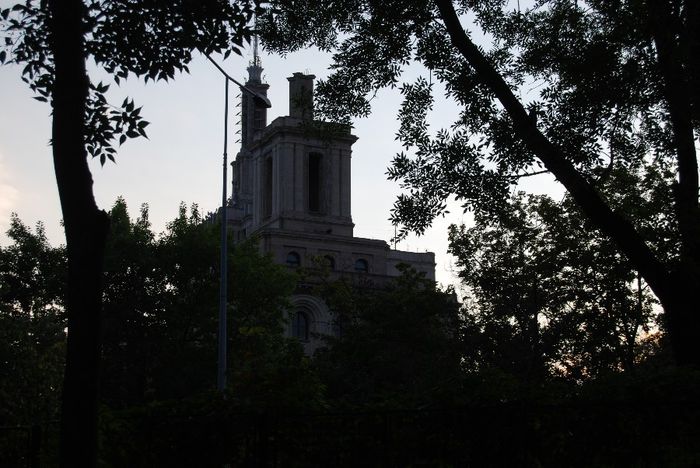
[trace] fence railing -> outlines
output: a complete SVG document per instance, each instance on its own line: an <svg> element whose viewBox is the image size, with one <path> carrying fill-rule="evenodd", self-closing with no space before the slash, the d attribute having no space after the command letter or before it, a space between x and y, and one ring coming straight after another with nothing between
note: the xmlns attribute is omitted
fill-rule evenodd
<svg viewBox="0 0 700 468"><path fill-rule="evenodd" d="M101 466L130 467L186 466L299 467L332 466L336 467L479 466L693 466L700 461L700 404L693 402L654 405L638 402L629 404L529 405L509 404L430 410L393 410L352 412L286 413L246 413L186 414L156 410L112 414L102 422L100 456ZM11 427L0 428L0 467L43 467L56 465L56 445L45 441L56 441L57 424L47 428Z"/></svg>

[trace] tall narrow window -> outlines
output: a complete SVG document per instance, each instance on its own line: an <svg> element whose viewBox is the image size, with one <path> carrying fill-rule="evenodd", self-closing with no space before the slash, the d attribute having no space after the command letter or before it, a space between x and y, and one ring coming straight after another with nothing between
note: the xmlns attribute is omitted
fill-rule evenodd
<svg viewBox="0 0 700 468"><path fill-rule="evenodd" d="M264 165L264 171L263 188L264 192L263 205L263 216L267 217L271 216L272 212L272 201L273 163L271 157L266 157Z"/></svg>
<svg viewBox="0 0 700 468"><path fill-rule="evenodd" d="M315 153L309 153L308 176L308 209L312 212L321 212L321 161L322 155Z"/></svg>
<svg viewBox="0 0 700 468"><path fill-rule="evenodd" d="M264 109L257 107L256 106L253 114L254 118L254 122L253 126L255 131L264 130L266 117L266 113Z"/></svg>

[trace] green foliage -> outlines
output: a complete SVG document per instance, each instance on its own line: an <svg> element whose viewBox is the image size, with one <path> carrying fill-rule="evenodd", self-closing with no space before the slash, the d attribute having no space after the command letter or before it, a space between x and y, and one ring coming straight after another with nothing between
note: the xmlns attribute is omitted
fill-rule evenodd
<svg viewBox="0 0 700 468"><path fill-rule="evenodd" d="M364 291L352 291L345 282L331 283L324 288L323 294L338 317L340 332L338 337L328 337L328 348L317 353L314 359L322 378L328 387L329 398L337 400L340 405L369 405L375 407L414 407L451 404L459 395L461 367L456 329L459 319L459 305L452 291L442 291L436 288L434 282L425 279L422 275L404 264L401 276L393 281L386 290Z"/></svg>
<svg viewBox="0 0 700 468"><path fill-rule="evenodd" d="M229 276L233 306L231 319L234 332L231 345L231 378L232 396L238 396L241 407L259 410L272 408L317 409L324 404L324 387L312 367L310 358L304 355L302 346L298 341L284 336L284 311L290 308L288 300L297 286L298 277L285 268L275 264L270 256L262 256L254 239L237 246Z"/></svg>
<svg viewBox="0 0 700 468"><path fill-rule="evenodd" d="M264 40L271 49L287 52L311 45L334 52L333 74L318 86L318 113L326 118L347 121L350 117L369 115L371 98L380 88L399 86L403 70L413 61L422 64L431 74L431 84L423 77L400 86L405 101L398 115L400 126L397 138L409 152L396 155L388 174L408 191L394 205L393 218L408 230L423 232L436 216L444 212L446 200L453 195L467 208L493 216L506 206L510 189L522 176L542 169L532 150L524 144L507 111L499 105L484 80L453 45L434 2L362 1L338 7L336 2L279 0L260 22ZM622 169L636 166L651 154L664 169L675 171L675 151L657 56L642 1L616 2L614 7L599 1L572 2L544 1L516 10L506 2L473 1L457 3L456 8L469 19L468 27L491 41L480 50L521 100L540 130L587 177L595 181L608 166ZM461 113L450 129L431 131L429 121L435 89L432 79L440 81ZM658 189L671 194L672 179L663 178ZM692 23L677 23L673 27L692 29ZM683 56L683 60L697 64L697 57ZM676 16L691 15L678 9ZM617 187L622 193L630 187Z"/></svg>
<svg viewBox="0 0 700 468"><path fill-rule="evenodd" d="M163 337L155 332L164 321L168 310L163 300L164 284L161 278L159 259L155 253L156 239L150 229L147 206L143 205L139 218L132 224L125 202L120 197L110 211L111 231L107 241L104 267L103 312L103 333L102 394L105 401L116 404L128 405L138 401L148 387L154 365L151 361L156 347Z"/></svg>
<svg viewBox="0 0 700 468"><path fill-rule="evenodd" d="M189 211L182 204L179 215L161 236L155 235L148 220L148 207L144 205L138 218L132 222L123 199L118 199L110 213L112 229L105 258L102 381L102 401L112 408L124 408L159 400L188 397L212 389L216 375L217 324L219 289L219 227L216 222L203 220L196 206ZM66 324L63 309L65 249L50 247L40 224L34 234L14 216L8 234L12 243L0 249L0 396L0 421L16 424L49 421L57 417L62 376ZM240 408L316 408L323 404L323 387L298 341L283 337L284 312L297 281L296 277L261 253L254 241L231 247L229 258L229 397Z"/></svg>
<svg viewBox="0 0 700 468"><path fill-rule="evenodd" d="M30 424L49 421L57 417L63 371L65 317L63 313L63 292L65 261L63 248L53 248L48 244L43 227L39 222L34 233L13 214L8 234L11 244L6 247L0 247L0 421L0 425L17 424Z"/></svg>
<svg viewBox="0 0 700 468"><path fill-rule="evenodd" d="M321 290L339 316L341 334L328 338L329 347L311 359L303 355L300 343L282 336L282 312L298 278L271 262L253 242L237 245L230 254L230 388L226 395L214 393L219 226L184 206L162 236L153 234L146 205L134 221L120 198L111 210L112 233L106 258L103 389L100 434L100 462L105 466L254 464L273 459L292 466L352 466L390 460L402 466L419 461L456 465L497 463L524 466L613 466L649 463L660 467L689 465L700 452L697 442L698 372L671 368L657 356L638 364L634 373L603 373L578 385L550 382L525 383L505 366L474 367L470 350L487 347L460 334L463 312L451 291L442 291L409 267L384 290L355 291L345 282L327 282ZM0 421L10 424L44 423L56 417L65 336L62 303L64 248L50 248L40 226L33 233L14 216L9 234L12 244L0 249L0 372ZM530 285L527 275L557 274L540 283L555 292L540 291L554 305L558 293L581 309L607 306L604 300L589 304L588 292L568 289L567 278L583 274L597 297L607 297L607 279L630 278L628 266L603 239L582 222L573 207L535 196L511 200L512 216L501 219L502 230L484 221L484 232L458 238L483 261L469 270L470 278L482 277L494 318L500 293ZM622 339L604 321L600 327L571 335L570 340L594 354L593 347L618 346ZM540 266L516 262L519 245L531 249L533 258L553 260ZM508 331L502 335L515 348L518 343L506 319L492 322ZM488 296L503 269L510 282ZM466 239L493 239L490 244L466 245ZM0 444L15 450L14 440L3 434ZM629 281L612 292L624 298ZM520 307L534 302L526 289ZM576 269L556 268L574 258ZM41 454L50 463L51 446ZM479 267L494 274L490 277L478 274ZM44 426L50 440L55 426ZM570 241L577 236L587 250ZM494 334L479 332L479 337L493 339ZM623 319L603 312L604 319Z"/></svg>
<svg viewBox="0 0 700 468"><path fill-rule="evenodd" d="M216 375L217 326L219 291L220 226L211 219L205 221L195 205L190 211L182 204L178 216L160 237L151 232L146 205L137 220L131 222L123 200L118 200L111 211L112 233L108 241L105 267L103 385L103 400L116 408L150 401L184 397L211 389ZM322 389L298 343L283 336L283 312L296 285L296 277L261 254L254 241L230 247L228 285L229 309L229 364L230 396L246 408L311 406L318 405Z"/></svg>
<svg viewBox="0 0 700 468"><path fill-rule="evenodd" d="M464 329L465 357L472 367L495 366L529 381L540 381L548 375L559 375L578 380L620 369L632 370L639 358L637 349L643 335L655 327L654 299L628 260L621 256L614 245L590 225L570 200L558 203L545 196L528 196L518 192L509 202L508 211L498 218L479 217L472 228L452 226L450 230L450 250L457 258L460 276L473 295L475 306L465 316ZM643 211L643 198L638 198L637 210Z"/></svg>

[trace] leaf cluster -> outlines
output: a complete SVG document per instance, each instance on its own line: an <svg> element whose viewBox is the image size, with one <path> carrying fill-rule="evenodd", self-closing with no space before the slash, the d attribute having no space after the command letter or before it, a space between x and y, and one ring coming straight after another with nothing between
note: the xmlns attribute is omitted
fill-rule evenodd
<svg viewBox="0 0 700 468"><path fill-rule="evenodd" d="M393 206L392 221L403 225L402 234L425 231L435 217L446 212L446 202L452 195L468 209L490 215L505 207L510 192L522 177L544 172L530 149L514 134L512 120L450 40L433 2L403 2L367 0L340 6L335 1L297 2L277 1L263 18L263 39L270 49L287 52L311 45L334 52L333 73L319 87L318 112L326 118L348 121L351 117L368 115L372 98L380 88L400 86L401 73L409 63L418 62L430 72L430 82L424 78L401 85L404 102L398 116L401 125L396 137L406 149L395 157L387 174L405 190ZM656 52L650 31L649 14L643 2L635 0L570 2L542 0L515 10L509 2L476 0L455 2L469 35L482 38L480 50L523 103L539 129L585 177L597 184L613 168L636 170L639 164L654 160L662 171L675 171L673 145ZM459 116L450 129L430 130L428 125L434 97L433 77L445 87L446 97L459 108ZM679 6L669 27L674 35L692 34L692 15ZM686 51L690 63L696 71L698 60ZM662 189L672 191L666 179ZM687 98L696 103L696 92Z"/></svg>
<svg viewBox="0 0 700 468"><path fill-rule="evenodd" d="M590 225L570 199L558 203L546 196L528 196L520 192L511 197L507 210L499 217L477 217L474 227L450 226L450 253L456 256L459 275L472 294L474 306L467 315L464 328L467 360L476 368L495 366L535 382L553 374L579 381L619 369L633 370L642 355L641 347L645 335L657 330L659 325L654 308L655 300L628 260L619 254L615 245ZM653 203L640 197L624 200L624 207L645 212ZM629 183L630 173L622 171L608 184Z"/></svg>
<svg viewBox="0 0 700 468"><path fill-rule="evenodd" d="M194 1L184 0L171 2L156 0L135 2L127 0L88 0L83 8L84 44L87 56L112 76L117 84L130 76L143 77L145 82L174 79L176 73L186 72L196 50L205 54L223 53L226 58L231 52L241 54L241 46L250 39L253 32L252 20L255 13L260 10L260 2L252 0L240 1L216 0ZM22 64L22 78L37 95L36 100L47 102L51 100L54 77L53 58L49 49L48 23L51 19L46 1L30 0L24 3L0 10L0 31L3 37L3 44L0 48L0 64ZM109 105L107 99L109 85L90 83L90 93L85 113L86 146L90 155L99 159L103 165L107 159L114 161L116 141L120 146L129 138L146 137L145 128L148 124L132 101L126 98L121 106Z"/></svg>
<svg viewBox="0 0 700 468"><path fill-rule="evenodd" d="M347 282L332 282L325 285L321 292L336 315L339 326L338 337L327 337L328 347L314 355L314 363L327 387L329 400L342 407L369 407L400 408L450 405L460 398L461 367L457 333L460 307L452 290L438 290L434 283L407 265L400 265L401 274L385 290L354 290Z"/></svg>
<svg viewBox="0 0 700 468"><path fill-rule="evenodd" d="M39 222L33 232L13 214L7 234L11 244L6 247L0 247L0 420L2 425L17 424L30 424L40 421L49 421L57 417L63 371L65 317L63 299L63 287L65 280L65 251L63 247L53 248L48 244L43 225Z"/></svg>

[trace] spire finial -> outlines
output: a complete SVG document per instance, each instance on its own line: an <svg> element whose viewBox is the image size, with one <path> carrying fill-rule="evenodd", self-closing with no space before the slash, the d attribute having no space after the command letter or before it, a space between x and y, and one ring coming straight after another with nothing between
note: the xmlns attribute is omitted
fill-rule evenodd
<svg viewBox="0 0 700 468"><path fill-rule="evenodd" d="M258 51L259 43L258 35L257 34L257 29L253 39L254 50L253 48L253 59L252 64L256 66L261 66L261 63Z"/></svg>
<svg viewBox="0 0 700 468"><path fill-rule="evenodd" d="M257 32L257 15L255 18L255 33L253 37L253 57L247 69L249 73L249 81L254 82L261 83L261 75L263 70L259 53L259 40Z"/></svg>

